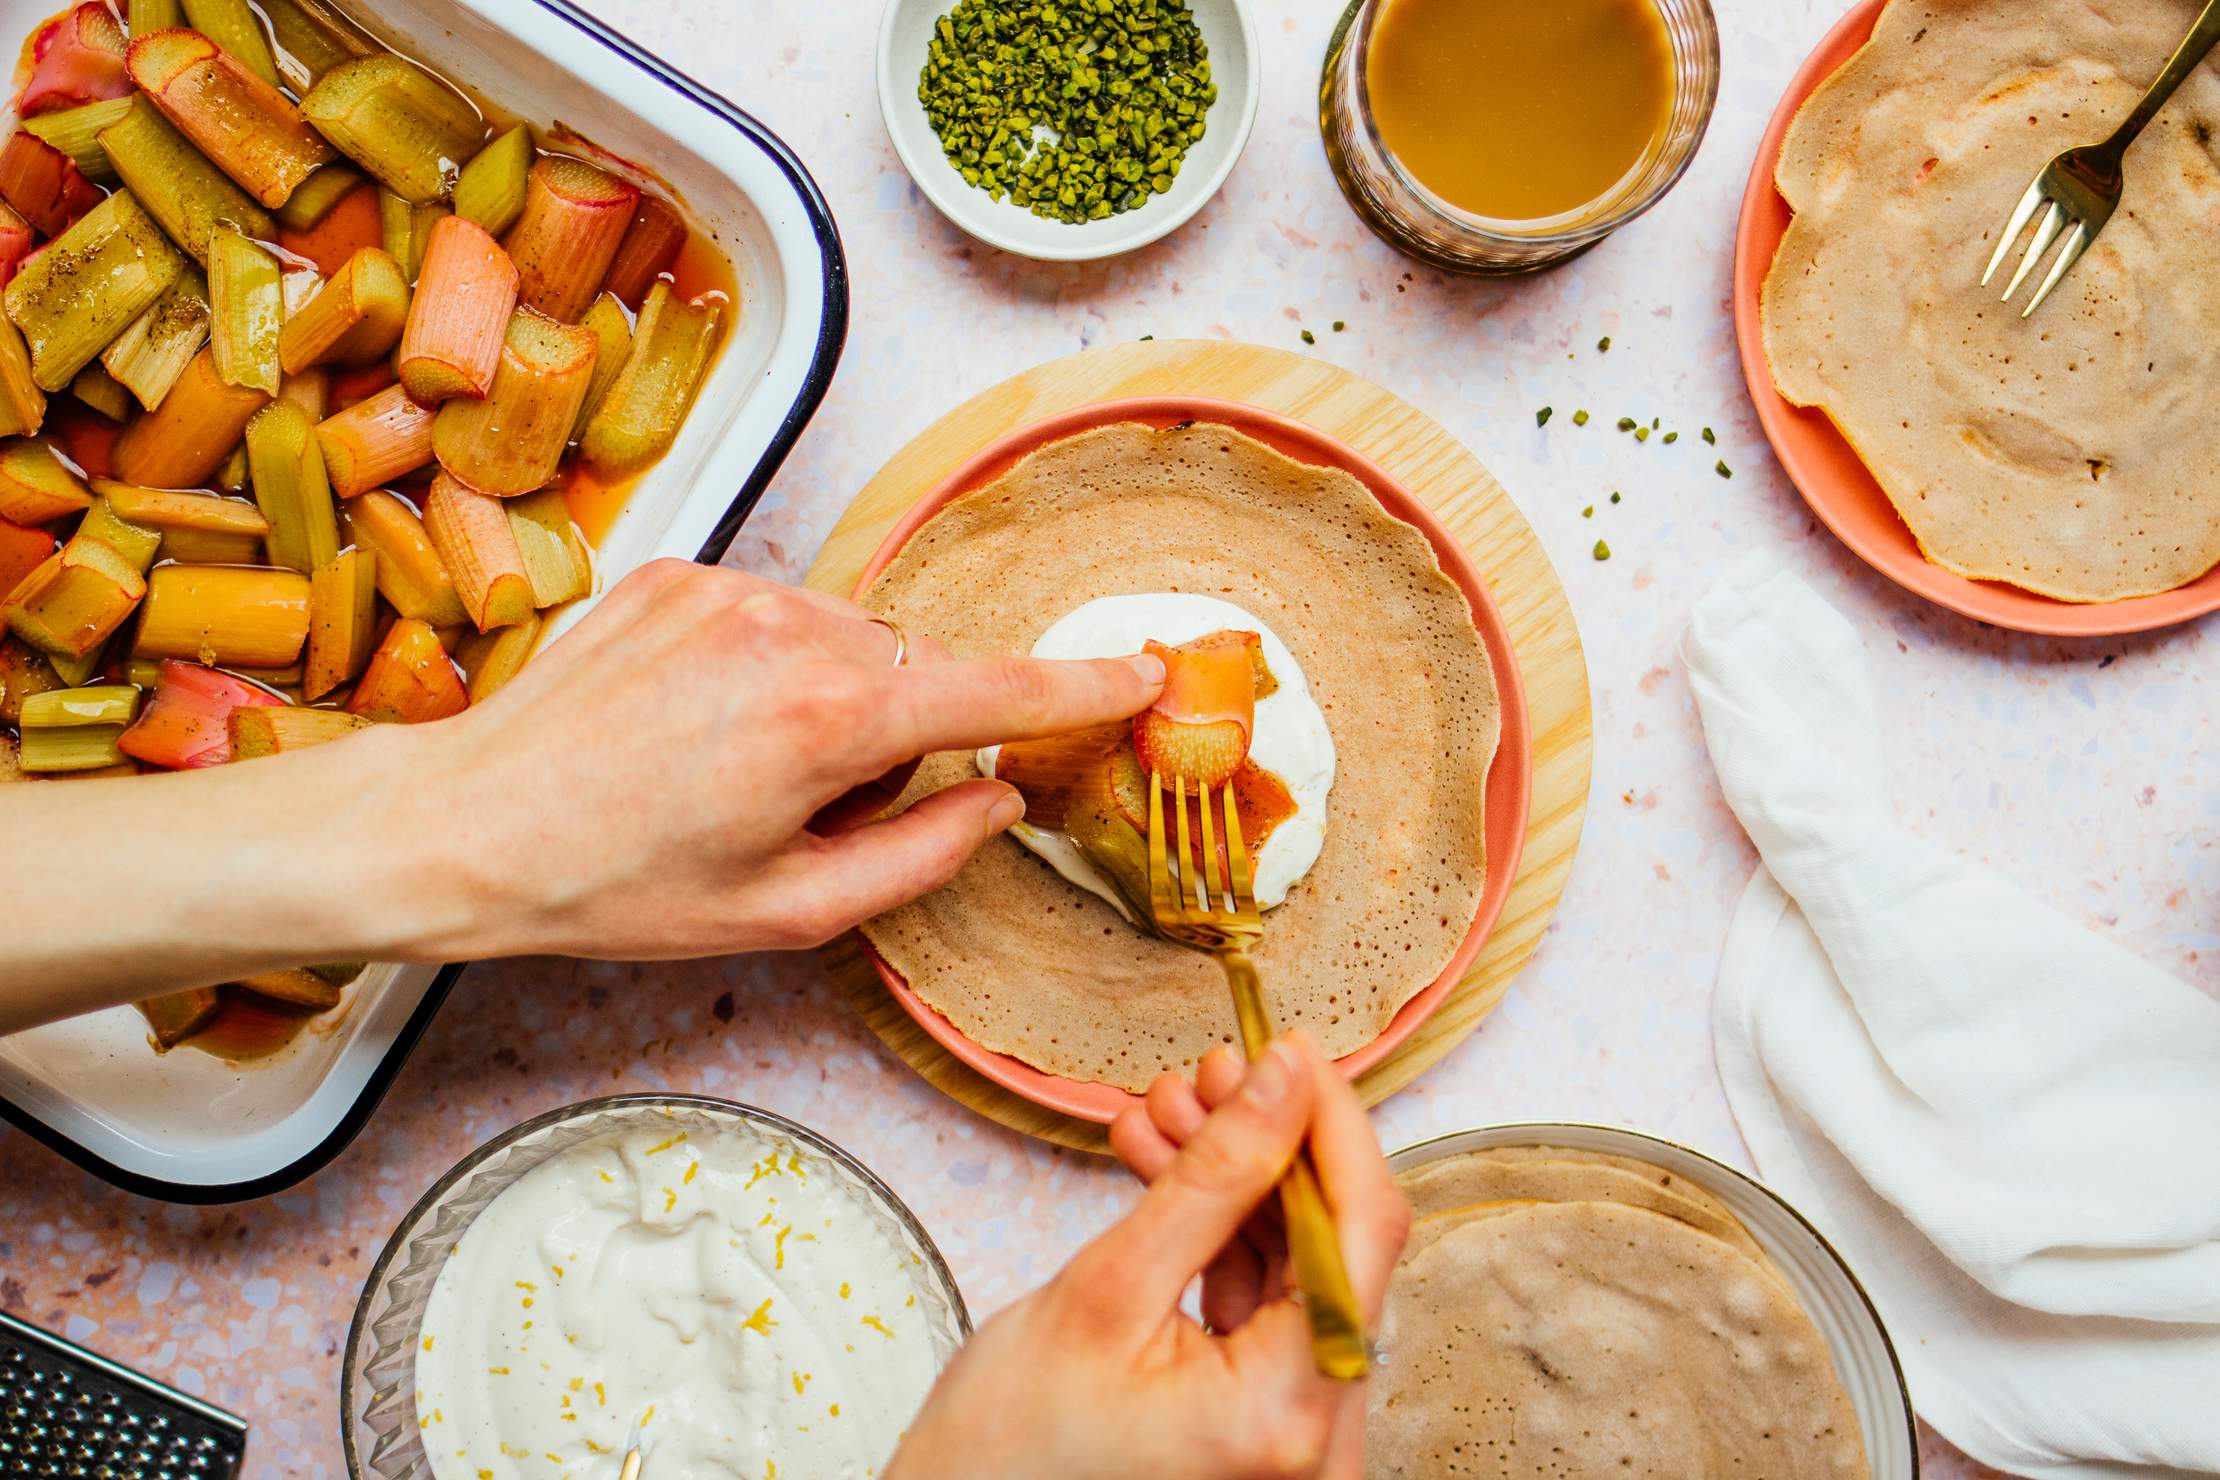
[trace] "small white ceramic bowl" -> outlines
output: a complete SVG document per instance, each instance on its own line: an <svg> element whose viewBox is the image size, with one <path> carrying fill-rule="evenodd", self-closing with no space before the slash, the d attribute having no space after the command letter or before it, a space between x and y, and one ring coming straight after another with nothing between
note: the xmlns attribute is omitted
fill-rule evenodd
<svg viewBox="0 0 2220 1480"><path fill-rule="evenodd" d="M1891 1339L1870 1299L1843 1258L1803 1216L1764 1184L1702 1153L1645 1133L1612 1126L1563 1122L1530 1122L1492 1125L1445 1134L1400 1149L1388 1157L1390 1167L1399 1175L1431 1162L1467 1152L1506 1146L1550 1146L1625 1156L1661 1167L1713 1194L1743 1225L1774 1263L1823 1338L1860 1424L1871 1480L1919 1480L1918 1437L1910 1397Z"/></svg>
<svg viewBox="0 0 2220 1480"><path fill-rule="evenodd" d="M1093 260L1128 252L1158 240L1188 221L1221 188L1248 140L1258 107L1258 44L1246 0L1186 0L1206 45L1218 97L1208 112L1204 137L1189 150L1171 189L1134 210L1081 224L1049 219L967 184L948 160L918 97L919 79L937 22L957 0L890 0L883 15L877 51L877 79L883 119L898 156L923 193L951 222L986 244L1041 261Z"/></svg>

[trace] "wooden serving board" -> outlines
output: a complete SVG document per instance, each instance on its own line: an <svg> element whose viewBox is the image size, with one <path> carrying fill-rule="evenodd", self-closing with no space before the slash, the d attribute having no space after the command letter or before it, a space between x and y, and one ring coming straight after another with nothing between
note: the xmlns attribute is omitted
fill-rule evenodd
<svg viewBox="0 0 2220 1480"><path fill-rule="evenodd" d="M1357 1081L1366 1104L1377 1104L1438 1062L1492 1010L1531 955L1564 888L1584 820L1590 779L1591 722L1585 661L1567 597L1534 533L1504 489L1475 456L1426 415L1381 388L1319 359L1260 346L1212 341L1162 341L1107 346L1041 365L981 393L935 422L891 459L839 519L810 571L809 586L845 597L896 521L953 469L990 441L1065 410L1102 401L1158 395L1191 395L1240 402L1292 417L1345 442L1403 482L1465 546L1502 613L1518 654L1532 734L1533 775L1527 837L1509 902L1479 956L1441 1008L1396 1051ZM1078 1150L1107 1151L1104 1128L1039 1106L988 1081L944 1051L893 1001L852 935L825 950L826 966L868 1025L913 1068L952 1098L1007 1127Z"/></svg>

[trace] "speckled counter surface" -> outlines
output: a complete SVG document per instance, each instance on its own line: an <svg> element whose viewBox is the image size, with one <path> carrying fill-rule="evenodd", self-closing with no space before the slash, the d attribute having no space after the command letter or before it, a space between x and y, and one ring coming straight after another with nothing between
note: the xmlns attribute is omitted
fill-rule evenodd
<svg viewBox="0 0 2220 1480"><path fill-rule="evenodd" d="M1741 386L1727 310L1733 217L1756 140L1783 82L1840 10L1834 0L1719 0L1726 77L1714 126L1691 175L1656 212L1585 258L1549 277L1503 285L1450 280L1403 261L1361 229L1333 186L1315 132L1315 72L1338 6L1258 0L1266 86L1254 138L1224 192L1183 232L1128 259L1080 267L1031 264L971 244L921 201L884 139L871 79L875 5L587 0L612 23L754 111L792 144L827 193L846 240L855 298L846 354L830 396L730 556L760 574L798 578L849 495L903 442L956 401L1042 359L1144 334L1220 336L1313 350L1406 396L1479 451L1534 521L1570 592L1592 667L1597 762L1588 832L1560 913L1531 968L1479 1034L1378 1116L1389 1145L1488 1119L1586 1117L1647 1127L1748 1165L1713 1072L1708 1000L1726 920L1753 860L1712 779L1675 643L1709 576L1751 545L1776 551L1864 628L1880 678L1903 817L2210 991L2220 985L2220 788L2208 759L2220 751L2210 622L2140 639L2072 642L2006 636L1928 607L1876 578L1818 527L1765 453ZM432 1179L479 1141L529 1114L599 1092L676 1087L750 1100L820 1127L881 1172L932 1228L980 1316L1020 1295L1127 1204L1131 1189L1109 1166L1024 1141L945 1102L882 1050L806 957L667 966L521 961L469 972L362 1138L326 1170L285 1195L236 1209L156 1206L115 1192L10 1131L0 1130L0 1304L250 1416L254 1475L337 1476L337 1353L364 1273L392 1225ZM1688 433L1672 448L1613 432L1617 416L1659 417ZM1927 1473L1943 1480L1989 1474L1929 1435Z"/></svg>

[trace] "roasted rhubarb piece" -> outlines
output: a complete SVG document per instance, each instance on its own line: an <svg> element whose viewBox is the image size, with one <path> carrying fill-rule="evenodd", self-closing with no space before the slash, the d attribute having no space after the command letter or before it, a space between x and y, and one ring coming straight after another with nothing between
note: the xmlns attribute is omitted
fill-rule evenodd
<svg viewBox="0 0 2220 1480"><path fill-rule="evenodd" d="M1145 649L1166 662L1166 684L1156 703L1133 719L1133 747L1144 770L1160 773L1168 782L1181 781L1217 787L1228 781L1246 758L1254 722L1256 668L1252 650L1262 642L1255 632L1218 632L1174 648L1150 641Z"/></svg>
<svg viewBox="0 0 2220 1480"><path fill-rule="evenodd" d="M486 130L473 105L439 79L397 56L378 53L343 62L327 71L302 99L302 113L336 147L394 193L418 203L445 199L463 163L477 152Z"/></svg>
<svg viewBox="0 0 2220 1480"><path fill-rule="evenodd" d="M15 325L0 311L0 435L13 436L38 432L43 422L47 399L35 380L27 346Z"/></svg>
<svg viewBox="0 0 2220 1480"><path fill-rule="evenodd" d="M34 570L57 553L58 544L55 536L47 530L20 526L0 518L0 597L10 591Z"/></svg>
<svg viewBox="0 0 2220 1480"><path fill-rule="evenodd" d="M142 576L157 559L161 536L160 531L124 518L113 500L103 493L82 519L72 537L72 543L99 541L123 556Z"/></svg>
<svg viewBox="0 0 2220 1480"><path fill-rule="evenodd" d="M274 90L281 81L268 40L248 0L181 0L188 24L222 51L239 61L251 74Z"/></svg>
<svg viewBox="0 0 2220 1480"><path fill-rule="evenodd" d="M489 394L518 298L519 272L498 243L480 227L460 217L446 217L433 228L401 341L398 371L412 398L427 407L457 396L481 398Z"/></svg>
<svg viewBox="0 0 2220 1480"><path fill-rule="evenodd" d="M142 762L167 769L192 769L224 764L232 758L231 721L234 712L247 706L282 706L282 698L236 677L195 663L167 659L161 662L153 696L138 718L116 743L122 753Z"/></svg>
<svg viewBox="0 0 2220 1480"><path fill-rule="evenodd" d="M339 549L336 512L318 440L308 415L291 401L276 400L250 420L245 435L255 500L269 522L268 547L271 563L309 575L335 558Z"/></svg>
<svg viewBox="0 0 2220 1480"><path fill-rule="evenodd" d="M232 760L246 760L321 745L370 726L371 721L341 710L278 706L234 709L230 716L230 751Z"/></svg>
<svg viewBox="0 0 2220 1480"><path fill-rule="evenodd" d="M29 351L35 382L48 393L66 388L78 372L171 286L185 266L184 260L129 191L119 190L101 202L23 267L0 293L8 317L22 332Z"/></svg>
<svg viewBox="0 0 2220 1480"><path fill-rule="evenodd" d="M180 28L189 24L181 0L129 0L125 10L127 31L133 36L144 35L159 30Z"/></svg>
<svg viewBox="0 0 2220 1480"><path fill-rule="evenodd" d="M310 631L307 640L302 683L303 697L314 702L360 674L374 648L377 594L375 554L368 548L350 548L316 571L312 578Z"/></svg>
<svg viewBox="0 0 2220 1480"><path fill-rule="evenodd" d="M395 260L407 281L414 284L422 273L432 231L453 213L446 205L438 202L415 203L380 186L376 193L383 247Z"/></svg>
<svg viewBox="0 0 2220 1480"><path fill-rule="evenodd" d="M338 156L283 93L197 30L171 30L135 38L129 49L131 78L181 133L264 207L282 207L302 183Z"/></svg>
<svg viewBox="0 0 2220 1480"><path fill-rule="evenodd" d="M461 679L433 627L420 620L404 617L393 624L382 644L374 652L348 703L348 711L377 722L416 723L435 721L460 712L470 703Z"/></svg>
<svg viewBox="0 0 2220 1480"><path fill-rule="evenodd" d="M444 472L435 477L424 506L423 526L453 580L456 591L476 628L482 633L528 620L535 612L534 594L507 515L499 498L481 493Z"/></svg>
<svg viewBox="0 0 2220 1480"><path fill-rule="evenodd" d="M521 307L511 318L490 392L483 400L452 399L441 406L434 427L434 451L444 469L480 492L509 497L542 488L554 477L588 388L599 340L593 332Z"/></svg>
<svg viewBox="0 0 2220 1480"><path fill-rule="evenodd" d="M593 300L630 225L640 194L636 187L584 161L565 156L547 156L531 165L522 212L501 241L521 276L519 303L566 322L575 322Z"/></svg>
<svg viewBox="0 0 2220 1480"><path fill-rule="evenodd" d="M75 538L17 583L0 602L0 615L17 636L51 657L77 660L98 649L128 618L148 589L140 566L102 540Z"/></svg>
<svg viewBox="0 0 2220 1480"><path fill-rule="evenodd" d="M155 487L192 487L206 484L239 445L247 423L271 398L261 390L228 385L216 372L212 351L206 347L196 354L159 406L125 427L114 443L110 461L120 480Z"/></svg>
<svg viewBox="0 0 2220 1480"><path fill-rule="evenodd" d="M125 34L105 4L84 2L46 24L35 35L31 45L32 69L19 100L18 113L26 119L79 105L125 97L133 85L125 70Z"/></svg>
<svg viewBox="0 0 2220 1480"><path fill-rule="evenodd" d="M279 339L284 320L284 299L279 262L269 252L231 230L218 230L210 236L207 274L212 318L210 343L218 376L228 385L257 390L274 397L280 385Z"/></svg>
<svg viewBox="0 0 2220 1480"><path fill-rule="evenodd" d="M159 406L209 337L211 319L206 280L196 268L186 267L163 296L136 319L102 352L101 363L111 376L130 390L142 407L151 410Z"/></svg>
<svg viewBox="0 0 2220 1480"><path fill-rule="evenodd" d="M376 588L399 614L441 627L461 626L471 621L452 578L416 513L399 496L377 489L349 502L345 511L347 531L354 545L375 555Z"/></svg>
<svg viewBox="0 0 2220 1480"><path fill-rule="evenodd" d="M714 303L681 302L667 282L658 282L650 289L636 325L629 357L581 433L580 451L590 466L607 478L623 478L638 472L667 450L695 396L718 339L720 311Z"/></svg>
<svg viewBox="0 0 2220 1480"><path fill-rule="evenodd" d="M219 992L213 987L199 987L142 1000L136 1004L148 1023L158 1051L166 1052L202 1029L216 1016L221 1004Z"/></svg>
<svg viewBox="0 0 2220 1480"><path fill-rule="evenodd" d="M131 103L127 91L107 100L65 108L24 120L22 129L65 154L87 180L95 184L112 184L117 180L112 164L97 140L99 132L128 113Z"/></svg>
<svg viewBox="0 0 2220 1480"><path fill-rule="evenodd" d="M643 194L630 224L603 280L603 291L616 295L628 308L639 309L652 285L673 268L689 232L675 206L659 197Z"/></svg>
<svg viewBox="0 0 2220 1480"><path fill-rule="evenodd" d="M481 704L516 675L535 650L542 627L542 617L534 613L518 624L466 636L459 646L456 657L467 676L467 692L470 705Z"/></svg>
<svg viewBox="0 0 2220 1480"><path fill-rule="evenodd" d="M278 65L283 81L297 94L306 93L326 72L348 60L385 49L353 22L323 0L263 0L263 8L279 46Z"/></svg>
<svg viewBox="0 0 2220 1480"><path fill-rule="evenodd" d="M156 559L201 564L255 564L260 560L263 538L271 531L268 521L253 505L210 493L146 488L96 479L95 484L110 512L128 524L159 533Z"/></svg>
<svg viewBox="0 0 2220 1480"><path fill-rule="evenodd" d="M233 985L262 997L292 1005L322 1011L335 1007L341 999L342 987L310 968L292 968L239 978Z"/></svg>
<svg viewBox="0 0 2220 1480"><path fill-rule="evenodd" d="M12 438L0 444L0 518L21 525L42 525L86 511L94 501L90 492L45 443L25 438Z"/></svg>
<svg viewBox="0 0 2220 1480"><path fill-rule="evenodd" d="M33 694L69 687L55 672L48 657L13 635L0 632L0 723L14 725L18 723L23 702Z"/></svg>
<svg viewBox="0 0 2220 1480"><path fill-rule="evenodd" d="M477 225L496 238L510 229L524 209L528 176L536 155L530 127L520 124L509 129L479 151L462 170L452 195L455 214Z"/></svg>
<svg viewBox="0 0 2220 1480"><path fill-rule="evenodd" d="M275 218L195 148L146 98L135 96L127 113L97 135L119 178L175 243L205 267L209 236L218 228L227 227L255 240L270 240L277 234Z"/></svg>
<svg viewBox="0 0 2220 1480"><path fill-rule="evenodd" d="M365 177L345 164L333 163L321 167L299 184L276 213L280 225L288 231L306 233L325 220L340 203L366 183Z"/></svg>
<svg viewBox="0 0 2220 1480"><path fill-rule="evenodd" d="M328 415L331 401L332 370L317 365L286 373L282 380L279 398L300 408L308 417L312 424L321 422Z"/></svg>
<svg viewBox="0 0 2220 1480"><path fill-rule="evenodd" d="M410 303L409 289L394 259L380 248L366 247L357 251L284 325L279 338L280 363L287 374L330 362L357 364L378 360L392 350L402 334Z"/></svg>
<svg viewBox="0 0 2220 1480"><path fill-rule="evenodd" d="M289 570L242 567L163 565L149 574L133 648L136 656L183 658L198 662L253 668L277 668L299 659L308 630L310 586L308 578Z"/></svg>
<svg viewBox="0 0 2220 1480"><path fill-rule="evenodd" d="M110 421L121 422L128 416L133 408L131 393L95 360L79 370L70 387L71 393L76 399Z"/></svg>
<svg viewBox="0 0 2220 1480"><path fill-rule="evenodd" d="M595 300L581 320L581 326L595 333L598 345L592 374L572 432L573 439L577 438L628 361L632 343L631 317L613 294L605 292Z"/></svg>
<svg viewBox="0 0 2220 1480"><path fill-rule="evenodd" d="M503 502L536 608L545 608L586 596L591 590L592 572L590 550L574 520L562 490L551 488Z"/></svg>
<svg viewBox="0 0 2220 1480"><path fill-rule="evenodd" d="M0 197L43 236L56 237L100 202L100 192L77 168L68 155L27 131L18 131L0 149Z"/></svg>
<svg viewBox="0 0 2220 1480"><path fill-rule="evenodd" d="M351 499L432 461L435 411L414 401L401 385L394 385L323 420L316 429L331 487L337 496Z"/></svg>
<svg viewBox="0 0 2220 1480"><path fill-rule="evenodd" d="M129 685L106 685L47 691L29 696L23 703L18 724L21 740L18 764L28 772L79 772L117 765L126 758L118 743L137 713L141 690Z"/></svg>

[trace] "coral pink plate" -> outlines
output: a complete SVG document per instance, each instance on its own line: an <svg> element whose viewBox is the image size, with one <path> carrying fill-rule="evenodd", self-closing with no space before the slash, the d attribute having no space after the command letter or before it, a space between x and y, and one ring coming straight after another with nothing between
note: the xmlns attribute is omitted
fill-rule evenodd
<svg viewBox="0 0 2220 1480"><path fill-rule="evenodd" d="M1761 424L1781 464L1821 522L1874 569L1908 591L1976 620L2023 632L2065 636L2097 636L2153 630L2220 610L2220 568L2168 593L2103 603L2074 605L1999 583L1967 579L1928 561L1867 467L1822 410L1793 406L1776 389L1764 351L1760 321L1760 290L1792 215L1773 182L1783 139L1799 108L1817 87L1866 43L1884 7L1884 0L1862 0L1822 40L1791 81L1761 141L1745 192L1735 245L1733 310L1743 370ZM1980 262L1969 257L1967 273L1978 273Z"/></svg>
<svg viewBox="0 0 2220 1480"><path fill-rule="evenodd" d="M991 481L1043 444L1117 422L1141 422L1161 429L1191 419L1227 424L1300 461L1344 470L1361 480L1390 514L1422 531L1444 571L1465 594L1490 657L1502 700L1502 734L1486 785L1484 826L1489 875L1471 928L1439 977L1402 1007L1378 1039L1337 1061L1352 1080L1386 1058L1431 1016L1456 988L1500 915L1515 880L1525 837L1532 775L1531 739L1517 657L1500 614L1461 545L1416 496L1376 464L1341 442L1294 420L1254 407L1206 398L1154 397L1113 401L1072 409L999 439L947 476L897 523L863 570L859 591L881 572L918 528L955 498ZM1083 1120L1106 1124L1139 1098L1110 1085L1058 1077L972 1042L913 992L905 980L865 943L868 958L890 992L930 1036L959 1060L996 1084L1033 1102Z"/></svg>

